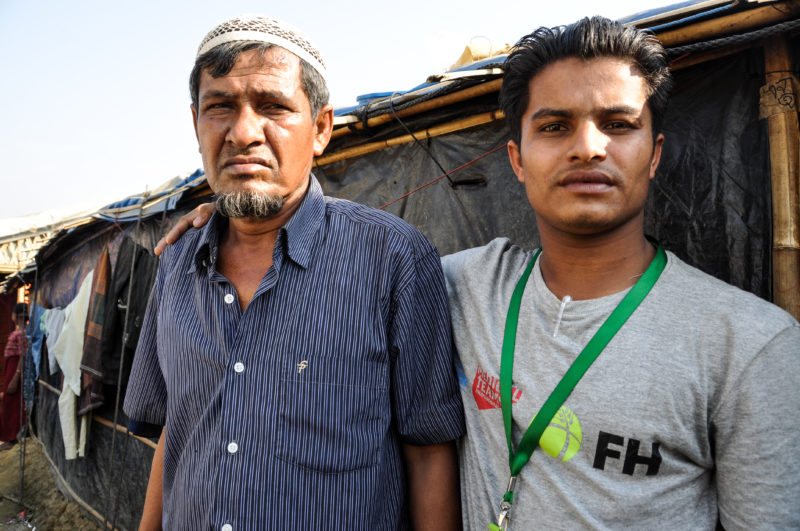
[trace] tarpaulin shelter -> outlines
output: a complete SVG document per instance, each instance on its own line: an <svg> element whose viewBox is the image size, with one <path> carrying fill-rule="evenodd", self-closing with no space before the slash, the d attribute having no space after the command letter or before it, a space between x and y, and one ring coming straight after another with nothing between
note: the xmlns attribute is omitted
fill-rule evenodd
<svg viewBox="0 0 800 531"><path fill-rule="evenodd" d="M630 17L627 22L652 29L669 50L676 84L664 126L666 139L661 165L651 188L646 211L646 231L685 260L722 279L776 303L800 318L800 145L797 114L800 0L769 2L710 0L687 2ZM505 56L501 54L458 66L407 91L364 96L355 107L337 110L332 141L323 155L316 160L314 171L327 194L385 208L420 228L443 254L486 243L496 236L506 236L529 248L538 243L535 217L509 165L504 146L510 134L497 102ZM59 382L52 376L41 380L36 426L49 456L71 494L121 528L134 528L142 505L153 442L124 436L124 419L109 402L96 412L88 453L83 459L64 461L55 409ZM174 216L206 198L209 191L197 174L158 196L143 197L102 210L86 222L53 236L36 254L36 266L26 276L51 305L68 304L104 248L109 248L113 267L125 236L149 250Z"/></svg>

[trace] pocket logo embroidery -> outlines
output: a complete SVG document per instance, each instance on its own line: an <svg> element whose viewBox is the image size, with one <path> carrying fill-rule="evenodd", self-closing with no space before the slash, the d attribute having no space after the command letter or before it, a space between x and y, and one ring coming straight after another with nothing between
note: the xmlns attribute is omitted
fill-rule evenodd
<svg viewBox="0 0 800 531"><path fill-rule="evenodd" d="M307 360L304 360L297 364L298 372L299 375L306 367L307 369L308 364Z"/></svg>

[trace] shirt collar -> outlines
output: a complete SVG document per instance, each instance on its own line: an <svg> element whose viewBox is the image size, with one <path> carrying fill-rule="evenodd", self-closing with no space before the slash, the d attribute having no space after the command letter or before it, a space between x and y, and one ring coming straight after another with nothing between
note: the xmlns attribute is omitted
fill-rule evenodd
<svg viewBox="0 0 800 531"><path fill-rule="evenodd" d="M325 209L325 199L320 186L315 176L311 174L308 189L302 203L292 217L281 230L287 242L287 253L292 260L303 268L307 268L310 262L317 232L321 234L324 229Z"/></svg>
<svg viewBox="0 0 800 531"><path fill-rule="evenodd" d="M316 235L324 229L325 207L325 199L320 185L312 173L309 178L309 186L303 201L287 223L280 230L277 246L281 245L280 239L284 239L288 256L296 263L304 268L308 267L311 257ZM200 231L200 235L195 248L194 262L189 270L190 273L214 266L217 260L219 235L227 224L227 219L215 212L207 224Z"/></svg>
<svg viewBox="0 0 800 531"><path fill-rule="evenodd" d="M218 253L218 249L219 235L227 225L227 218L214 212L208 223L200 229L200 235L195 247L194 261L190 267L189 273L193 273L197 270L204 269L210 269L216 264Z"/></svg>

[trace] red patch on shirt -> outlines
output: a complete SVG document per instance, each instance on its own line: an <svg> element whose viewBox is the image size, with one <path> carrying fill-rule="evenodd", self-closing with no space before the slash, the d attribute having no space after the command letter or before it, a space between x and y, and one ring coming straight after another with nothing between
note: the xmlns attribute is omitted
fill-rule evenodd
<svg viewBox="0 0 800 531"><path fill-rule="evenodd" d="M499 378L490 375L479 366L475 378L474 378L472 391L477 405L480 410L493 409L501 409L500 386ZM521 396L522 391L517 388L512 386L512 404L517 403Z"/></svg>

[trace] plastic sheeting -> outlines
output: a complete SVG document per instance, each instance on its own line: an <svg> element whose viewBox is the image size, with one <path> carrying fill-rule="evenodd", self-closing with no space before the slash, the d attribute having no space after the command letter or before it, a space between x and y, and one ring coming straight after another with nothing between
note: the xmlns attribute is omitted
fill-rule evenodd
<svg viewBox="0 0 800 531"><path fill-rule="evenodd" d="M767 130L764 122L758 120L758 91L764 80L760 48L675 73L676 86L665 124L666 141L659 171L652 185L646 212L646 232L693 265L713 275L769 300L771 293L771 211ZM387 208L422 230L443 255L489 242L493 237L504 236L529 249L538 244L535 216L509 164L506 152L502 150L451 176L454 181L485 179L485 186L451 186L444 179ZM315 169L326 193L378 207L435 178L442 173L420 146L412 142ZM505 142L509 138L504 120L484 126L424 140L445 169L449 171Z"/></svg>
<svg viewBox="0 0 800 531"><path fill-rule="evenodd" d="M152 448L122 433L116 433L114 457L110 460L113 430L96 422L91 423L85 457L69 461L65 459L61 430L58 421L58 396L46 389L40 387L37 405L36 428L38 437L45 446L48 455L70 487L81 499L110 521L114 520L118 529L131 531L137 529L143 506L152 458L154 452ZM119 423L124 426L128 419L122 418ZM57 482L62 491L63 486Z"/></svg>

